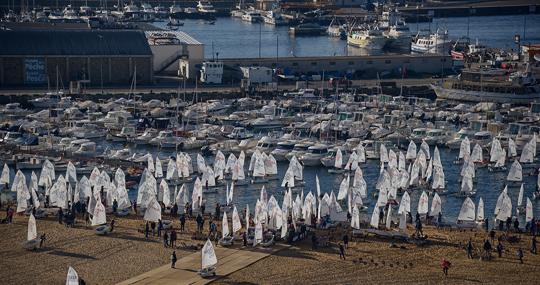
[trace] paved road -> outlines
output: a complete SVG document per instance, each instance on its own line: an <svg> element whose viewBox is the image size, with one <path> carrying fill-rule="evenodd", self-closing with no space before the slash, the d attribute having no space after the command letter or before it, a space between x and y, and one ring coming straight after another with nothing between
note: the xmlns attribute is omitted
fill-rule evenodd
<svg viewBox="0 0 540 285"><path fill-rule="evenodd" d="M226 248L215 245L215 249L218 262L216 273L216 277L204 279L200 277L197 273L201 266L201 252L199 251L182 258L177 261L175 269L170 268L170 264L165 265L119 283L116 285L130 285L134 284L139 285L152 284L167 285L200 284L206 284L246 267L278 251L290 246L278 244L270 248L241 249L237 247L233 248Z"/></svg>
<svg viewBox="0 0 540 285"><path fill-rule="evenodd" d="M136 88L136 94L162 93L172 94L179 92L181 97L185 91L188 95L194 92L196 88L190 87L185 90L176 88L169 86L145 86ZM0 89L0 96L38 95L44 94L48 91L45 89ZM406 79L402 80L398 79L389 79L381 80L382 83L391 82L395 82L396 86L425 86L437 79ZM99 88L91 88L84 90L84 94L101 94L102 92L105 94L118 94L118 95L131 93L129 88L106 88L102 90ZM237 92L241 89L237 86L200 86L196 89L200 92ZM353 80L353 87L375 87L379 85L379 80ZM279 85L279 90L291 90L295 89L295 85L288 84L286 85ZM321 82L311 81L313 82L309 82L309 88L321 88ZM322 83L325 88L329 87L327 82ZM267 90L263 88L260 90Z"/></svg>

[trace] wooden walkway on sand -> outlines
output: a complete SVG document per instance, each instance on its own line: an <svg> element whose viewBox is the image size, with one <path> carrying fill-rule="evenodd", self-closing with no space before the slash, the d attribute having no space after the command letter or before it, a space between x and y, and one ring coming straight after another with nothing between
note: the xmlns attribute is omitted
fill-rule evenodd
<svg viewBox="0 0 540 285"><path fill-rule="evenodd" d="M172 285L189 284L206 284L246 267L276 252L289 247L289 245L277 244L270 248L250 248L250 247L242 249L238 247L228 248L217 246L215 248L218 263L215 277L211 278L201 278L197 273L201 266L201 252L199 251L179 259L176 264L176 269L170 268L170 263L119 283L116 285L127 285L134 284L138 285L149 284Z"/></svg>

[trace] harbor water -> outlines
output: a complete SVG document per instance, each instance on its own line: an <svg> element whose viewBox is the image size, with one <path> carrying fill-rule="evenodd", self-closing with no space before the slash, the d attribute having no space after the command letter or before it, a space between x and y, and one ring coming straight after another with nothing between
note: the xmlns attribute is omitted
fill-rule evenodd
<svg viewBox="0 0 540 285"><path fill-rule="evenodd" d="M454 194L459 191L461 186L460 177L461 165L453 162L458 155L457 151L441 147L440 154L444 169L447 194L440 195L442 202L443 221L450 223L455 223L464 199ZM507 171L499 172L489 172L487 167L477 168L474 188L478 193L472 198L477 206L479 198L483 199L485 207L485 217L489 218L492 226L495 206L499 195L506 184ZM285 189L281 187L281 181L288 167L288 162L278 162L278 174L279 180L273 180L264 184L253 184L235 187L233 201L240 212L248 203L251 210L255 209L256 200L260 197L260 191L263 185L266 189L269 197L273 195L281 205L283 198L283 194ZM321 166L317 167L306 167L304 169L304 178L305 184L303 190L293 190L293 199L303 191L305 197L310 191L316 196L315 176L319 177L322 194L333 192L338 195L340 182L346 177L342 174L329 174L327 168ZM363 201L368 208L367 215L371 215L377 199L372 195L378 191L374 188L379 175L380 166L378 160L368 160L361 166L367 185L367 194L368 198ZM540 208L538 200L534 200L532 195L536 186L537 176L527 174L535 170L524 168L523 174L524 191L524 204L528 196L533 202L534 216L540 216ZM225 185L208 193L203 189L203 198L206 202L206 210L213 213L216 203L225 204L226 200ZM127 145L140 154L147 152L159 157L162 161L176 155L174 151L165 151L152 147ZM515 216L520 185L508 186L508 194L512 201L513 212ZM422 193L422 189L415 189L411 194L411 213L415 215L419 198ZM100 145L104 148L121 149L126 147L122 144L103 141ZM128 192L131 201L136 200L137 196L136 186ZM249 161L249 156L245 161L246 180ZM346 199L341 201L342 209L347 210ZM205 157L207 164L212 164L213 157ZM193 183L187 185L190 195L193 189ZM196 153L191 153L192 161L196 162ZM522 226L525 218L522 214L519 218ZM507 168L509 169L512 162L508 159ZM108 174L114 178L114 170ZM57 171L57 175L66 174ZM171 196L174 192L174 188L171 188ZM431 154L435 148L430 147ZM29 171L25 175L30 178ZM432 196L429 201L430 208ZM487 156L486 150L483 156Z"/></svg>
<svg viewBox="0 0 540 285"><path fill-rule="evenodd" d="M352 47L348 47L346 41L327 36L303 37L295 37L288 35L289 27L285 26L276 27L260 23L249 23L237 18L225 17L219 17L213 26L202 20L184 20L184 26L179 29L186 32L205 45L205 54L206 58L212 58L212 51L219 54L219 58L255 58L260 57L332 56L380 54L380 51L367 51ZM451 18L435 18L432 23L413 23L408 25L413 36L419 30L430 29L434 32L438 26L448 30L449 38L454 40L467 35L467 26L469 26L469 37L473 40L478 39L479 43L495 48L516 48L513 39L514 35L520 34L522 38L522 43L535 42L540 41L540 15L536 14L529 15L519 15ZM153 24L160 28L167 29L165 21ZM522 37L525 26L525 38Z"/></svg>

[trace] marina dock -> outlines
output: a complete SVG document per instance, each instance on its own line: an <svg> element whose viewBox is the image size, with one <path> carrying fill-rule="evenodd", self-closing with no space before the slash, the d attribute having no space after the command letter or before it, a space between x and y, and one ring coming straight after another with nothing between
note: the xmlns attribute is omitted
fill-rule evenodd
<svg viewBox="0 0 540 285"><path fill-rule="evenodd" d="M244 268L279 251L289 248L291 245L278 244L270 248L260 248L249 250L232 248L216 247L216 255L219 259L217 272L215 277L211 278L203 278L196 272L200 268L201 260L201 253L197 252L180 259L176 262L176 268L171 268L170 264L165 265L119 283L116 285L142 285L149 284L172 285L198 285L207 284Z"/></svg>

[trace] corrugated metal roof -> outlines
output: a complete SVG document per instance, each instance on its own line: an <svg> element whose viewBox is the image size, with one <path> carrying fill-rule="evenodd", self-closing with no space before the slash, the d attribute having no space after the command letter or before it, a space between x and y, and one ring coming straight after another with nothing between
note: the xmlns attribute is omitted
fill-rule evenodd
<svg viewBox="0 0 540 285"><path fill-rule="evenodd" d="M182 31L167 31L162 30L158 31L145 31L146 35L149 39L152 35L167 34L172 35L176 38L182 43L184 44L195 45L202 45L202 43L198 41L194 38L188 34Z"/></svg>
<svg viewBox="0 0 540 285"><path fill-rule="evenodd" d="M119 30L110 31L96 30L20 30L18 31L0 31L0 55L15 55L28 56L47 55L70 56L78 55L80 56L103 55L113 56L124 55L152 56L152 52L142 31Z"/></svg>

